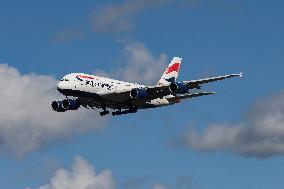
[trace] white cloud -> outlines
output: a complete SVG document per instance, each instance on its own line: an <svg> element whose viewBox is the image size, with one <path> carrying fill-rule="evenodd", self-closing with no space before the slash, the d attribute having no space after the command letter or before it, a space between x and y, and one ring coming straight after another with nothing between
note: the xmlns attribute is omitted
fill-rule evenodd
<svg viewBox="0 0 284 189"><path fill-rule="evenodd" d="M128 30L133 28L134 24L132 23L133 17L141 12L150 8L158 7L166 5L170 3L172 1L168 0L142 0L144 1L136 0L128 0L123 3L119 4L111 4L103 6L98 7L94 10L92 11L91 16L92 29L96 32L119 32Z"/></svg>
<svg viewBox="0 0 284 189"><path fill-rule="evenodd" d="M93 128L98 129L102 128L105 124L106 120L97 116L97 112L82 110L72 112L58 113L51 110L50 103L54 100L58 100L64 98L63 96L58 96L56 89L57 81L52 76L32 74L21 75L17 69L10 67L6 64L0 64L0 105L0 153L5 153L16 154L18 157L22 156L31 151L56 141L69 139L73 135Z"/></svg>
<svg viewBox="0 0 284 189"><path fill-rule="evenodd" d="M111 169L105 169L98 173L92 165L85 159L78 155L75 159L74 163L70 169L63 169L63 168L56 170L48 183L35 188L38 189L108 189L121 188L138 189L142 188L157 189L163 189L174 188L178 189L185 188L192 188L191 181L191 177L183 175L179 177L176 182L176 187L168 187L167 184L162 184L157 181L153 181L151 177L143 177L131 179L126 182L121 184L117 183L115 178L113 178ZM25 189L33 189L29 187Z"/></svg>
<svg viewBox="0 0 284 189"><path fill-rule="evenodd" d="M36 189L114 189L115 187L115 183L110 170L104 170L100 172L102 173L96 173L95 168L91 165L86 160L81 157L76 157L75 160L74 164L71 169L72 170L61 169L57 170L52 178L51 177L50 183L39 187ZM31 188L27 188L25 189L29 189Z"/></svg>
<svg viewBox="0 0 284 189"><path fill-rule="evenodd" d="M143 84L149 84L156 85L158 81L169 64L166 55L162 53L157 59L142 43L136 42L126 42L122 54L123 54L122 58L119 62L118 68L110 73L106 73L101 70L95 73L101 75L109 76L127 81L131 82L135 82Z"/></svg>
<svg viewBox="0 0 284 189"><path fill-rule="evenodd" d="M284 154L284 92L269 98L263 99L255 103L250 109L243 120L238 124L212 124L208 126L208 128L201 133L192 128L183 138L183 144L190 148L196 149L200 151L205 151L212 152L220 150L225 150L232 151L241 155L259 158L262 158Z"/></svg>

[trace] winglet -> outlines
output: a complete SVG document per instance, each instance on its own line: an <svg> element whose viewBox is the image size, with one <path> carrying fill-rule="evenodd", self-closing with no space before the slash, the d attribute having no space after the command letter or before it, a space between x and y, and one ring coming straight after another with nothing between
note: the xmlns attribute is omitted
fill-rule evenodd
<svg viewBox="0 0 284 189"><path fill-rule="evenodd" d="M242 72L239 74L240 78L243 78L243 72Z"/></svg>

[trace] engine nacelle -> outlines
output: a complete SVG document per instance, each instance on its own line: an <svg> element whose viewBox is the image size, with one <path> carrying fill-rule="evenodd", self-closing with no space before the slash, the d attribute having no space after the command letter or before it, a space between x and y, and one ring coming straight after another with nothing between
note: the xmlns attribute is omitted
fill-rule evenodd
<svg viewBox="0 0 284 189"><path fill-rule="evenodd" d="M53 110L57 112L64 112L68 110L64 108L63 107L63 102L61 101L53 101L51 105Z"/></svg>
<svg viewBox="0 0 284 189"><path fill-rule="evenodd" d="M53 110L57 112L64 112L68 110L77 110L80 106L80 105L77 100L69 99L65 99L67 100L57 101L53 101L51 105Z"/></svg>
<svg viewBox="0 0 284 189"><path fill-rule="evenodd" d="M138 98L139 99L147 98L148 96L148 92L146 88L138 88L136 89L132 89L130 92L130 97L134 99Z"/></svg>
<svg viewBox="0 0 284 189"><path fill-rule="evenodd" d="M188 89L189 90L186 84L185 83L177 82L173 82L175 83L171 83L169 87L170 92L174 93L175 94L181 94L188 93Z"/></svg>
<svg viewBox="0 0 284 189"><path fill-rule="evenodd" d="M77 110L80 106L80 105L77 100L71 99L66 99L62 101L62 107L67 110Z"/></svg>

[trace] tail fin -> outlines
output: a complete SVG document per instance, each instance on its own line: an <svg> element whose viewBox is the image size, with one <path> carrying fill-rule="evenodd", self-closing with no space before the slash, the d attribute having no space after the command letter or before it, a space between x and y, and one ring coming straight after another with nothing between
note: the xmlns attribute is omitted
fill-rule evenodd
<svg viewBox="0 0 284 189"><path fill-rule="evenodd" d="M171 83L176 81L176 79L177 79L180 68L180 63L181 65L182 58L176 57L174 57L164 73L159 81L157 85L162 85Z"/></svg>

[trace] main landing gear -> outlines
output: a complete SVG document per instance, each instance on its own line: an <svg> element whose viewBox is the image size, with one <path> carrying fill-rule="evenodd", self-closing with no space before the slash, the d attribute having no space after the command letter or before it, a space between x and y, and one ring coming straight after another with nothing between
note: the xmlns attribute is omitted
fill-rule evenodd
<svg viewBox="0 0 284 189"><path fill-rule="evenodd" d="M139 108L134 107L127 110L120 111L122 110L120 110L113 112L112 113L113 116L127 114L132 113L136 113L138 109ZM105 110L102 112L99 113L101 114L99 115L104 116L109 114L109 111Z"/></svg>
<svg viewBox="0 0 284 189"><path fill-rule="evenodd" d="M101 117L102 116L104 116L109 114L109 111L108 111L104 110L106 111L100 112Z"/></svg>
<svg viewBox="0 0 284 189"><path fill-rule="evenodd" d="M139 108L133 107L127 110L122 111L120 110L113 112L112 113L113 116L119 115L132 113L136 113L138 109Z"/></svg>
<svg viewBox="0 0 284 189"><path fill-rule="evenodd" d="M105 107L103 107L103 111L101 112L100 113L101 116L104 116L109 114L109 110L108 112Z"/></svg>

